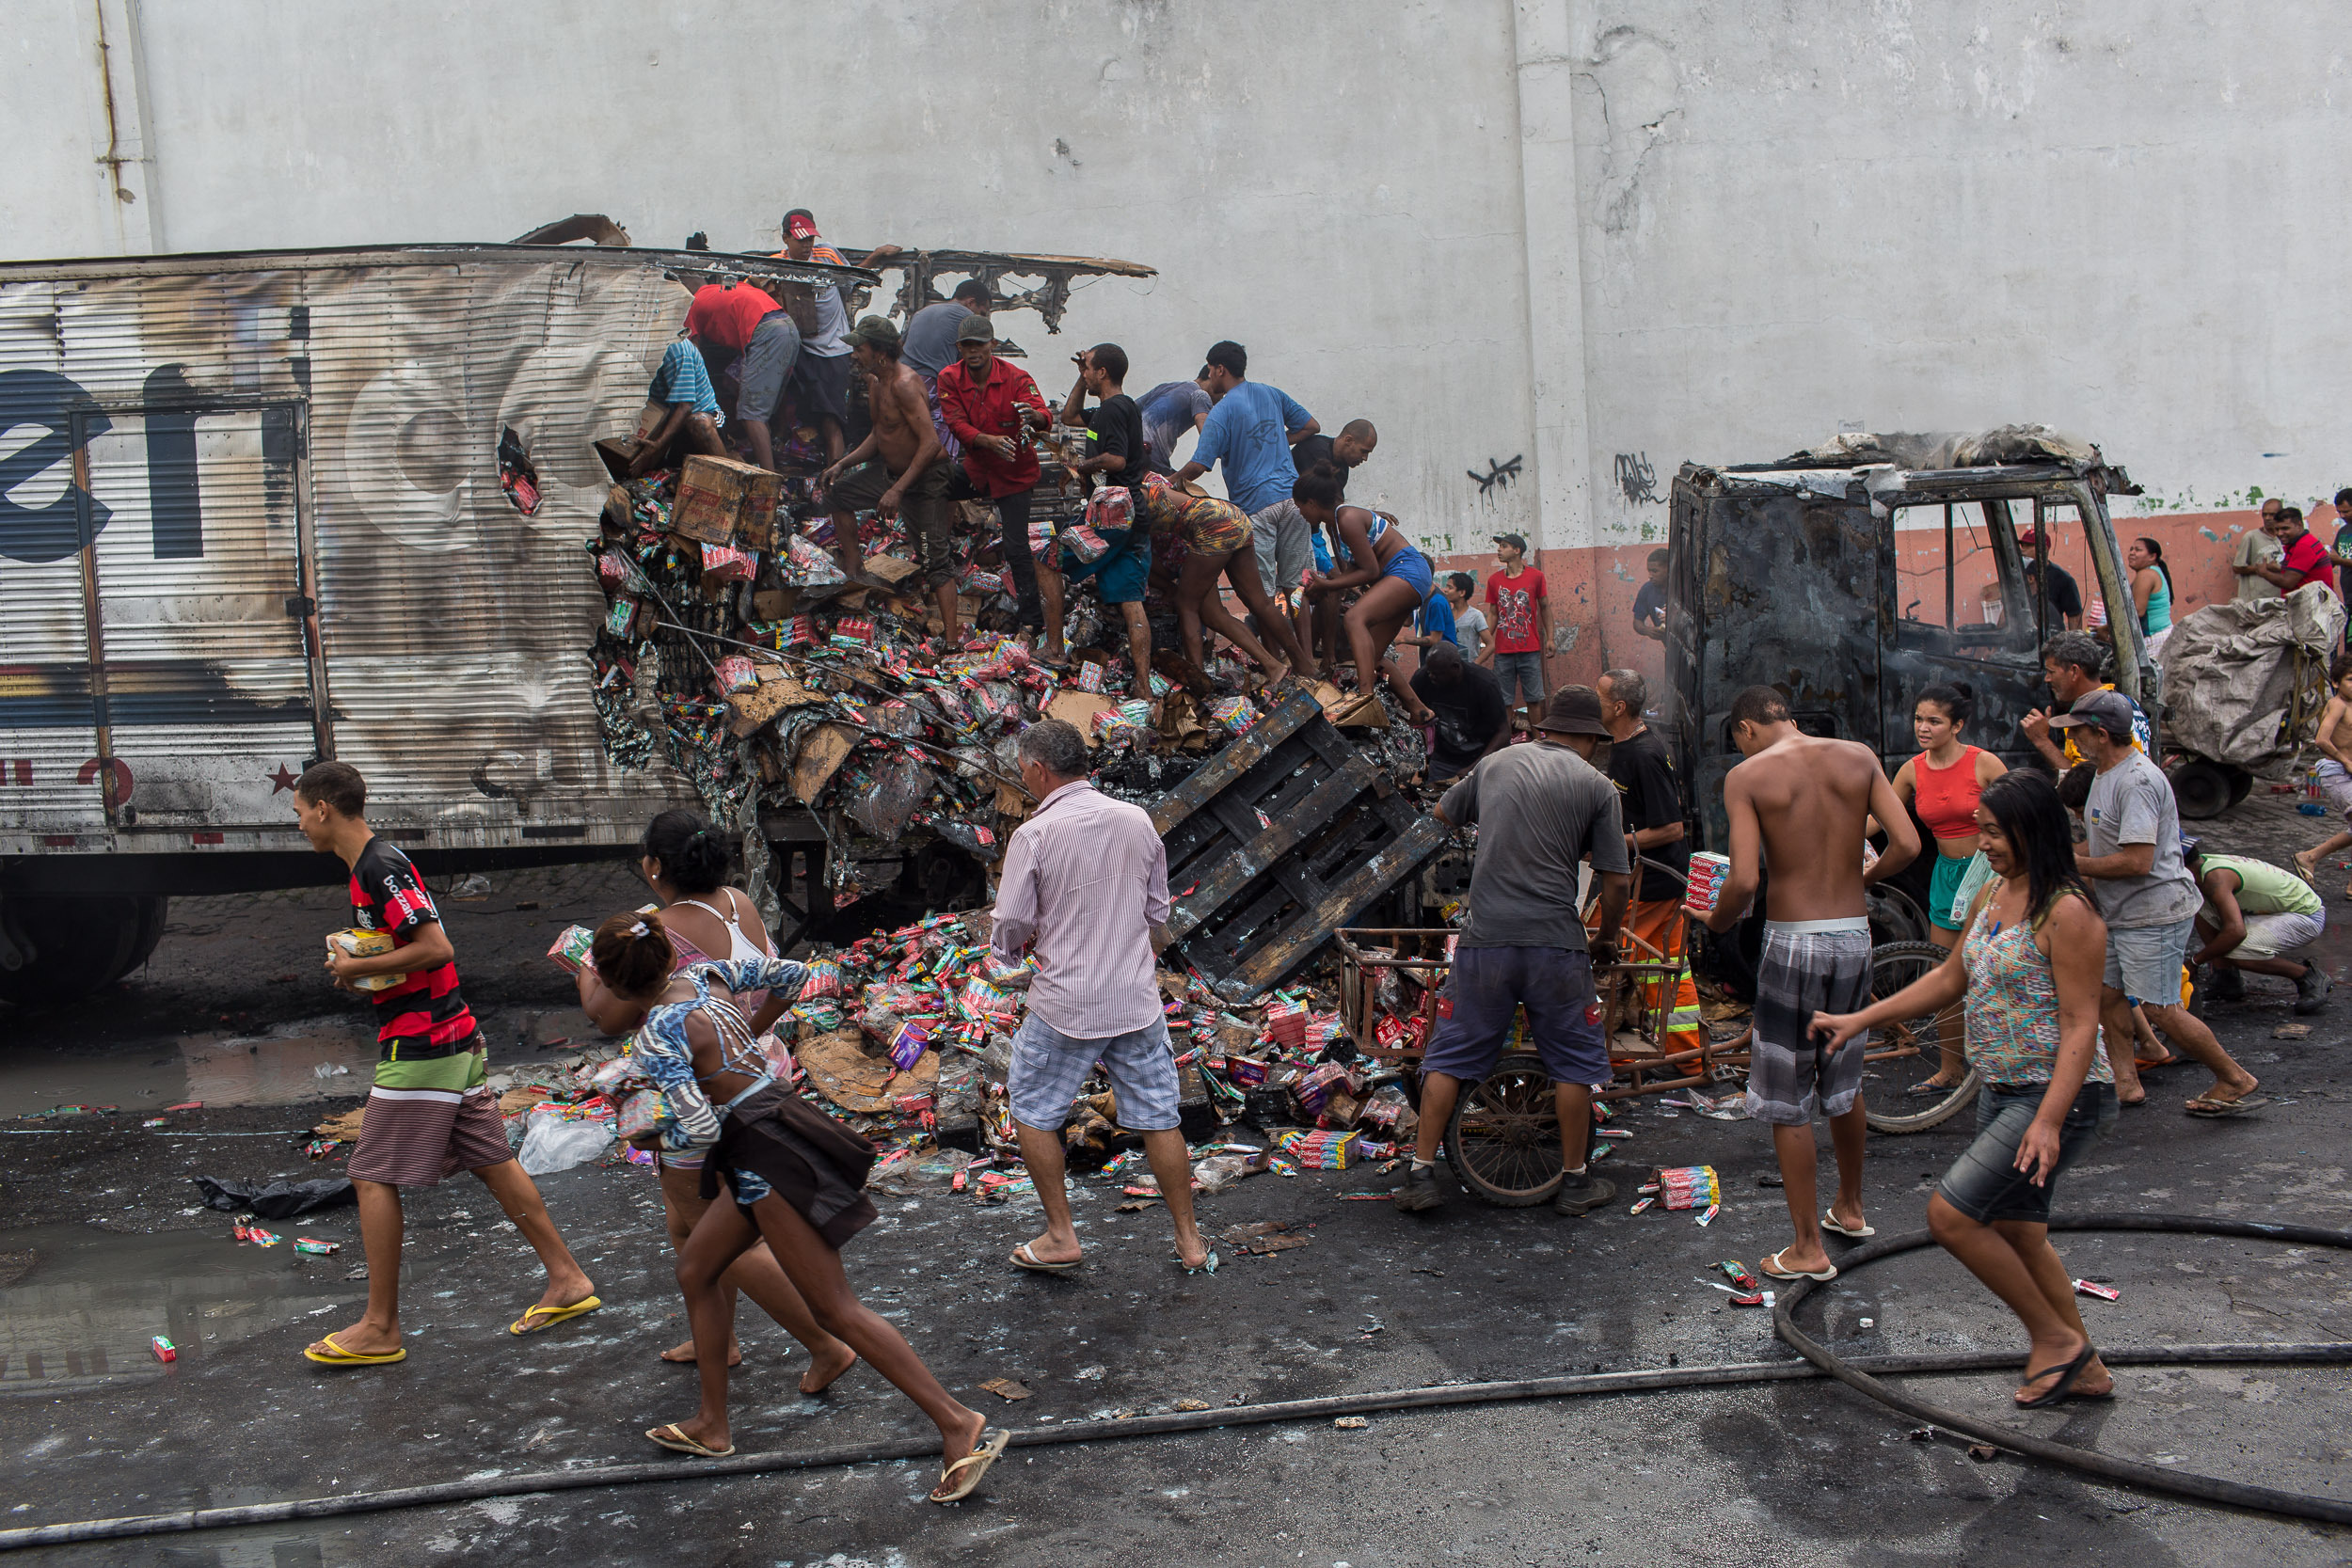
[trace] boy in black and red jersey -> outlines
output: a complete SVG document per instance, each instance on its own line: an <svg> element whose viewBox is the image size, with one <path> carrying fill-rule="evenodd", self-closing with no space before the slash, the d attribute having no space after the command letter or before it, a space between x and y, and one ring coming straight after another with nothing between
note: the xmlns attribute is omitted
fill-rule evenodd
<svg viewBox="0 0 2352 1568"><path fill-rule="evenodd" d="M378 1026L379 1062L348 1171L357 1189L370 1287L367 1311L358 1323L310 1344L305 1356L326 1366L380 1365L403 1359L396 1296L404 1226L399 1188L433 1185L463 1167L479 1176L537 1253L549 1276L546 1292L510 1329L522 1335L601 1305L549 1218L540 1194L509 1149L496 1099L485 1086L486 1048L460 991L452 946L422 880L405 855L372 832L364 818L366 784L356 768L324 761L304 772L294 790L298 823L313 848L337 854L351 869L350 895L356 927L389 933L396 946L388 953L361 958L331 949L326 965L342 988L373 976L397 975L397 983L372 993Z"/></svg>

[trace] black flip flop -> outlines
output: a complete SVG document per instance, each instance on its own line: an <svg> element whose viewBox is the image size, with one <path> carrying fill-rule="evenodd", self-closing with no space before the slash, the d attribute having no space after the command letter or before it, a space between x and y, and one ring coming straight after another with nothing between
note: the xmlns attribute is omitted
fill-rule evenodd
<svg viewBox="0 0 2352 1568"><path fill-rule="evenodd" d="M2038 1409L2057 1404L2070 1396L2074 1381L2096 1354L2095 1347L2088 1341L2081 1352L2067 1363L2047 1368L2025 1380L2029 1384L2055 1373L2057 1380L2049 1390L2029 1400L2012 1402L2021 1409Z"/></svg>

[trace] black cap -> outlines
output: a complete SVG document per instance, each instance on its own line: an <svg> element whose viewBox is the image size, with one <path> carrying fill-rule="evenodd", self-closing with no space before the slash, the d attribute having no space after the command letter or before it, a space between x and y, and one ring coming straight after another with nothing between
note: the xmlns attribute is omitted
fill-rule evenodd
<svg viewBox="0 0 2352 1568"><path fill-rule="evenodd" d="M1493 542L1499 545L1506 545L1515 548L1523 556L1527 553L1527 543L1524 537L1516 533L1506 533L1493 536Z"/></svg>

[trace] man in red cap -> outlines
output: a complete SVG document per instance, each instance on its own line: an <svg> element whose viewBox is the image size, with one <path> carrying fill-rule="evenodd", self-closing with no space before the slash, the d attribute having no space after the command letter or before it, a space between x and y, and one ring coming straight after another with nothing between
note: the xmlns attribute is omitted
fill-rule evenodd
<svg viewBox="0 0 2352 1568"><path fill-rule="evenodd" d="M841 288L830 285L810 287L815 315L814 329L803 334L803 351L793 370L791 386L799 410L819 421L825 436L828 467L842 464L848 390L851 367L847 300ZM786 246L775 258L836 265L850 265L837 249L822 243L812 213L798 207L786 213L782 225ZM899 252L898 245L876 246L858 265L869 266Z"/></svg>

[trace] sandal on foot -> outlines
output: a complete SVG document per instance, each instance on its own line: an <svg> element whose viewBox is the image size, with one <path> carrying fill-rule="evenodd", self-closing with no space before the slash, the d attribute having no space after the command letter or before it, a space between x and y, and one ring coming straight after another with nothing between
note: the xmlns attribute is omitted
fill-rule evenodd
<svg viewBox="0 0 2352 1568"><path fill-rule="evenodd" d="M1777 1279L1785 1280L1806 1279L1825 1283L1837 1277L1839 1272L1834 1263L1820 1271L1790 1270L1781 1266L1783 1253L1777 1252L1761 1260L1759 1266L1764 1274Z"/></svg>
<svg viewBox="0 0 2352 1568"><path fill-rule="evenodd" d="M1922 1081L1906 1088L1903 1093L1906 1098L1946 1097L1960 1085L1956 1083L1937 1083L1931 1081Z"/></svg>
<svg viewBox="0 0 2352 1568"><path fill-rule="evenodd" d="M1057 1275L1071 1274L1078 1268L1082 1259L1074 1259L1064 1261L1048 1261L1037 1258L1031 1249L1030 1243L1023 1243L1010 1256L1010 1260L1016 1267L1026 1271Z"/></svg>
<svg viewBox="0 0 2352 1568"><path fill-rule="evenodd" d="M574 1304L561 1307L533 1306L526 1309L521 1319L510 1325L510 1334L518 1336L533 1333L570 1318L595 1310L602 1305L599 1297L592 1294Z"/></svg>
<svg viewBox="0 0 2352 1568"><path fill-rule="evenodd" d="M306 1347L303 1354L313 1362L328 1366L389 1365L404 1360L406 1353L405 1347L384 1354L353 1353L344 1349L331 1333L319 1341L326 1347L326 1354Z"/></svg>
<svg viewBox="0 0 2352 1568"><path fill-rule="evenodd" d="M1833 1212L1825 1212L1820 1222L1823 1228L1853 1239L1865 1239L1876 1236L1875 1228L1867 1223L1854 1227L1847 1227L1836 1219Z"/></svg>
<svg viewBox="0 0 2352 1568"><path fill-rule="evenodd" d="M2032 1398L2014 1402L2020 1409L2044 1408L2058 1403L2071 1396L2073 1382L2096 1354L2095 1347L2088 1341L2080 1352L2067 1363L2052 1365L2025 1378L2026 1386L2055 1374L2056 1381L2048 1390Z"/></svg>
<svg viewBox="0 0 2352 1568"><path fill-rule="evenodd" d="M1175 1256L1175 1259L1186 1275L1193 1275L1204 1272L1213 1275L1216 1273L1220 1263L1220 1259L1216 1250L1212 1249L1205 1254L1204 1261L1199 1265L1185 1264L1180 1253Z"/></svg>
<svg viewBox="0 0 2352 1568"><path fill-rule="evenodd" d="M737 1451L732 1444L724 1449L712 1449L686 1434L675 1422L645 1430L644 1436L665 1449L697 1457L717 1458L731 1456Z"/></svg>
<svg viewBox="0 0 2352 1568"><path fill-rule="evenodd" d="M2186 1106L2186 1115L2207 1118L2221 1118L2249 1113L2265 1107L2271 1103L2270 1097L2251 1093L2230 1101L2214 1101L2202 1097L2190 1101Z"/></svg>
<svg viewBox="0 0 2352 1568"><path fill-rule="evenodd" d="M961 1501L972 1494L993 1463L1002 1456L1009 1442L1010 1433L1005 1430L984 1428L979 1444L962 1459L943 1467L939 1482L930 1495L930 1500L942 1504Z"/></svg>

